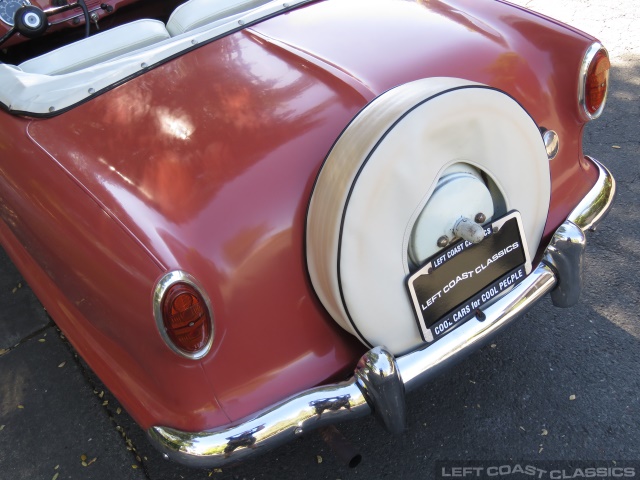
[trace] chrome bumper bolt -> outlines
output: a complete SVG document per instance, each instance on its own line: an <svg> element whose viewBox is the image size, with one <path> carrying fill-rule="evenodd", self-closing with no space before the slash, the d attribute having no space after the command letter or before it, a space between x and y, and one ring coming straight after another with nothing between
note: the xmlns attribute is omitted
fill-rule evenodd
<svg viewBox="0 0 640 480"><path fill-rule="evenodd" d="M446 235L442 235L437 241L437 246L441 248L442 248L446 247L449 243L449 239Z"/></svg>

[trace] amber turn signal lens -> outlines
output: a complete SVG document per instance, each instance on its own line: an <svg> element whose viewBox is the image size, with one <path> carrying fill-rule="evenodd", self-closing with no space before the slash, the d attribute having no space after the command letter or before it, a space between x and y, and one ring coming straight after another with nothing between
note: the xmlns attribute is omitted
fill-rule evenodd
<svg viewBox="0 0 640 480"><path fill-rule="evenodd" d="M604 104L606 97L608 86L610 63L606 50L600 49L593 58L588 69L585 84L585 92L584 105L587 111L591 115L595 115L601 108Z"/></svg>
<svg viewBox="0 0 640 480"><path fill-rule="evenodd" d="M174 283L166 292L162 304L162 316L165 329L169 338L177 348L189 354L197 352L204 348L210 340L212 332L210 315L203 297L194 287L186 283Z"/></svg>

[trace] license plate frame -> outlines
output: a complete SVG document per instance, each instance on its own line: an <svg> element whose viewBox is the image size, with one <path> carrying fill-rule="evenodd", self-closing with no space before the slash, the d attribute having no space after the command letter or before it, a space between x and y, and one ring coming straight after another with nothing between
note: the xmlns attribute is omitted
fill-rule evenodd
<svg viewBox="0 0 640 480"><path fill-rule="evenodd" d="M429 258L425 264L414 273L407 277L406 284L422 339L429 343L438 340L473 317L484 321L483 309L504 293L519 284L531 271L531 261L526 241L520 212L512 211L484 226L485 238L477 245L464 240L460 240Z"/></svg>

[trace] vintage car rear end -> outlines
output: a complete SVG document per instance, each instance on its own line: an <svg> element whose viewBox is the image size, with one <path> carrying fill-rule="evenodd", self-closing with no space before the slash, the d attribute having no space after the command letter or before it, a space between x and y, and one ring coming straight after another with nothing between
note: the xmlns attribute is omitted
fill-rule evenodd
<svg viewBox="0 0 640 480"><path fill-rule="evenodd" d="M240 460L323 426L374 412L391 432L404 428L404 395L484 343L548 292L558 307L574 305L580 292L585 235L607 214L616 189L607 168L582 153L582 129L605 105L608 69L607 51L588 35L501 1L326 0L290 2L229 2L222 11L210 2L190 0L162 20L167 27L144 23L152 40L139 47L90 55L107 37L94 36L36 58L0 64L1 242L65 335L167 457L192 466L215 466Z"/></svg>

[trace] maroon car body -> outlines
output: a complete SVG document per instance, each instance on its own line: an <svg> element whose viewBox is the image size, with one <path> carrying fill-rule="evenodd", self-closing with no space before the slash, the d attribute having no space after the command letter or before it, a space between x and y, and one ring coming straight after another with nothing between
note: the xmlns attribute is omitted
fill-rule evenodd
<svg viewBox="0 0 640 480"><path fill-rule="evenodd" d="M319 171L336 140L362 109L393 87L429 77L459 77L506 92L525 109L539 128L555 131L562 145L550 165L550 208L534 264L539 265L554 234L602 180L603 168L582 153L582 130L587 120L579 101L579 76L587 52L596 40L569 27L498 0L385 1L327 0L307 2L230 30L212 40L175 55L63 109L52 112L15 111L6 101L0 116L0 241L65 336L145 431L160 425L183 432L205 432L237 425L305 390L346 379L368 348L336 324L314 292L306 265L305 234L308 206ZM155 287L165 273L178 270L190 273L209 299L214 328L212 346L204 357L196 360L176 354L163 339L153 315ZM162 447L176 460L199 465L218 465L249 447L243 444L225 451L223 460L190 460L192 452L173 456L169 441ZM599 200L598 219L606 213L615 189L609 176L604 197Z"/></svg>

